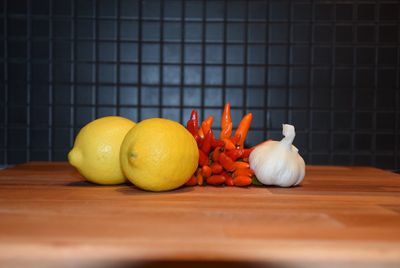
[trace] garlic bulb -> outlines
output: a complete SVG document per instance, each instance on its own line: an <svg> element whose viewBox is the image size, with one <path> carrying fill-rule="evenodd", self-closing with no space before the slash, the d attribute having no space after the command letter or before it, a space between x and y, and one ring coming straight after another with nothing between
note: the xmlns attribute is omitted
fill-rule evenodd
<svg viewBox="0 0 400 268"><path fill-rule="evenodd" d="M249 156L249 161L251 169L253 169L257 178L262 184L269 185L275 185L283 187L288 187L300 184L305 175L305 163L302 157L300 156L296 147L292 145L295 135L295 130L294 126L287 124L283 124L283 132L284 138L280 141L267 141L256 146L256 147Z"/></svg>

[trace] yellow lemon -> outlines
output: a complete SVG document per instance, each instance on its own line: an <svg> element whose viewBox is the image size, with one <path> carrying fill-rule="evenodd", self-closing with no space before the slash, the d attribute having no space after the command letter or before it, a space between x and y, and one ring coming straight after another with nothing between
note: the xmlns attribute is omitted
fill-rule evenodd
<svg viewBox="0 0 400 268"><path fill-rule="evenodd" d="M74 146L68 155L69 163L77 169L88 181L99 184L107 185L124 183L126 179L122 171L119 157L121 144L125 136L131 128L135 126L135 123L125 118L117 116L107 116L93 121L84 126L79 132L74 142Z"/></svg>
<svg viewBox="0 0 400 268"><path fill-rule="evenodd" d="M157 118L143 120L128 132L121 146L120 157L123 171L129 180L138 187L145 190L154 191L165 191L175 189L183 185L190 178L197 168L198 162L198 148L195 140L191 134L179 123L167 119Z"/></svg>

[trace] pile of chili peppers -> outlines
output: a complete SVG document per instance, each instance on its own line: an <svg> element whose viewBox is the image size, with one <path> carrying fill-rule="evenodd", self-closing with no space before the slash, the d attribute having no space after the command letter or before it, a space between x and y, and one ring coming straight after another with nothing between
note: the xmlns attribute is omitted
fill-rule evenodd
<svg viewBox="0 0 400 268"><path fill-rule="evenodd" d="M188 186L205 185L247 186L252 184L254 172L250 169L249 165L248 158L252 150L251 148L244 148L244 143L248 133L252 119L252 113L245 114L233 136L232 133L232 122L229 102L224 107L221 120L221 130L219 139L216 138L212 130L212 125L214 120L214 116L208 116L199 126L198 116L198 112L193 110L187 124L187 129L193 136L198 144L199 152L199 165L196 171L186 184Z"/></svg>

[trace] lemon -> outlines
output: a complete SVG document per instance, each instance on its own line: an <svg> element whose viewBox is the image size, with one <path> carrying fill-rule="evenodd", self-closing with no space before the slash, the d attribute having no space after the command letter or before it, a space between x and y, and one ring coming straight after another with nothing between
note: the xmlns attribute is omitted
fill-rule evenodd
<svg viewBox="0 0 400 268"><path fill-rule="evenodd" d="M135 123L125 118L117 116L107 116L93 121L84 126L79 132L74 142L74 146L68 155L69 163L77 169L88 181L99 184L107 185L124 183L126 180L121 168L119 155L121 144L125 136L131 128L135 126Z"/></svg>
<svg viewBox="0 0 400 268"><path fill-rule="evenodd" d="M154 191L165 191L175 189L181 186L188 181L197 168L198 162L198 149L196 141L193 137L183 126L176 122L167 119L157 118L151 118L140 122L132 129L127 134L121 146L120 157L123 171L129 180L138 187L145 190Z"/></svg>

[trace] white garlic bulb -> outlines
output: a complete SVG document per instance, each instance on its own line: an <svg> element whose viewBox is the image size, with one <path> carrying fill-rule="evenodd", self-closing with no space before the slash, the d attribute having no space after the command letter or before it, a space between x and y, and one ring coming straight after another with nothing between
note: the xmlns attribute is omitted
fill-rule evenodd
<svg viewBox="0 0 400 268"><path fill-rule="evenodd" d="M283 132L284 138L280 141L267 141L256 146L256 147L251 153L249 157L250 168L254 171L257 178L262 184L269 185L274 185L284 187L294 186L300 184L304 178L305 174L305 163L302 157L299 155L298 150L292 143L295 137L295 130L294 126L287 124L283 124Z"/></svg>

